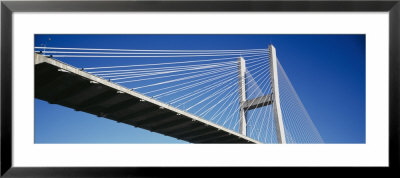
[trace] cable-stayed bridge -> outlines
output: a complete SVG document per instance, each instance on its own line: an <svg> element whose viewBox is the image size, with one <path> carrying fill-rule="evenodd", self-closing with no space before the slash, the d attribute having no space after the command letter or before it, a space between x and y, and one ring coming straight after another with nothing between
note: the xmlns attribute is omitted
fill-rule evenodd
<svg viewBox="0 0 400 178"><path fill-rule="evenodd" d="M57 104L145 129L194 143L319 143L323 141L285 72L278 60L275 47L269 44L268 49L222 50L154 50L120 49L71 48L51 47L35 47L35 97L53 104Z"/></svg>

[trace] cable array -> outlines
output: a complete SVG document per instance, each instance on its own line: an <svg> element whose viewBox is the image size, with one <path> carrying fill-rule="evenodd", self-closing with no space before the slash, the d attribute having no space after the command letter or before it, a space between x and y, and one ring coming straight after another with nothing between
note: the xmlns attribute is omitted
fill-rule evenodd
<svg viewBox="0 0 400 178"><path fill-rule="evenodd" d="M278 69L280 97L282 112L282 117L284 124L285 129L286 139L288 143L323 143L323 140L305 108L287 75L278 60Z"/></svg>
<svg viewBox="0 0 400 178"><path fill-rule="evenodd" d="M246 62L245 80L247 100L271 94L270 68L268 51L264 49L224 50L152 50L130 49L105 49L83 48L35 47L35 51L51 58L56 58L64 62L73 64L89 73L118 84L190 113L239 133L239 118L238 63L239 57L243 57ZM323 141L301 102L281 65L279 63L278 70L282 110L286 135L288 143L318 143ZM247 136L264 143L277 143L273 109L272 105L246 110L247 128Z"/></svg>

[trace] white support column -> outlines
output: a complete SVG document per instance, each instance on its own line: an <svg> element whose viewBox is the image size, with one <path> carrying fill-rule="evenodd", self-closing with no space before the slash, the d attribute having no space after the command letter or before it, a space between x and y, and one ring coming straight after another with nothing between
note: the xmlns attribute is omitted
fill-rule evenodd
<svg viewBox="0 0 400 178"><path fill-rule="evenodd" d="M274 46L272 44L268 46L269 55L270 71L273 100L273 105L274 115L275 125L278 143L286 144L286 141L284 127L282 118L282 114L280 104L278 77L277 64L276 50Z"/></svg>
<svg viewBox="0 0 400 178"><path fill-rule="evenodd" d="M238 60L239 82L239 98L240 110L239 115L240 113L239 128L239 133L243 135L246 135L247 131L246 133L246 112L242 106L246 101L246 96L245 77L245 73L246 69L245 62L243 57L240 57Z"/></svg>

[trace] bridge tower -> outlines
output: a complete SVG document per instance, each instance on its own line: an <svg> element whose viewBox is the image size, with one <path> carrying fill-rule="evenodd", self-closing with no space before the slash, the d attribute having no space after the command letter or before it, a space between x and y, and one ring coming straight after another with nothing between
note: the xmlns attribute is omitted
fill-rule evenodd
<svg viewBox="0 0 400 178"><path fill-rule="evenodd" d="M238 58L239 78L239 100L240 108L239 124L240 122L239 129L239 133L243 135L247 135L247 123L246 116L248 110L257 108L265 106L272 104L273 105L274 117L277 139L278 143L286 144L286 141L284 127L282 118L282 114L280 105L279 88L276 51L275 47L272 44L268 46L269 58L271 89L271 93L254 99L248 100L246 99L245 76L246 67L245 66L245 61L243 57Z"/></svg>
<svg viewBox="0 0 400 178"><path fill-rule="evenodd" d="M239 116L240 121L239 122L239 133L243 135L246 135L247 131L247 127L246 114L247 110L243 107L242 107L246 102L246 98L245 71L246 73L245 61L243 57L240 57L238 61L239 73L239 103L240 107Z"/></svg>

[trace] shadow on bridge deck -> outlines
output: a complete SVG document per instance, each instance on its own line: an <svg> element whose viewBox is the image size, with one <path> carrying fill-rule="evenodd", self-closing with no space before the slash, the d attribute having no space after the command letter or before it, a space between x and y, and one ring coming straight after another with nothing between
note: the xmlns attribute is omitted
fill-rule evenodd
<svg viewBox="0 0 400 178"><path fill-rule="evenodd" d="M40 54L35 54L35 98L41 99L53 104L57 104L74 109L77 111L82 111L119 122L124 123L183 140L193 143L259 143L259 142L198 117L146 96L121 86L85 72L62 62L44 56Z"/></svg>

